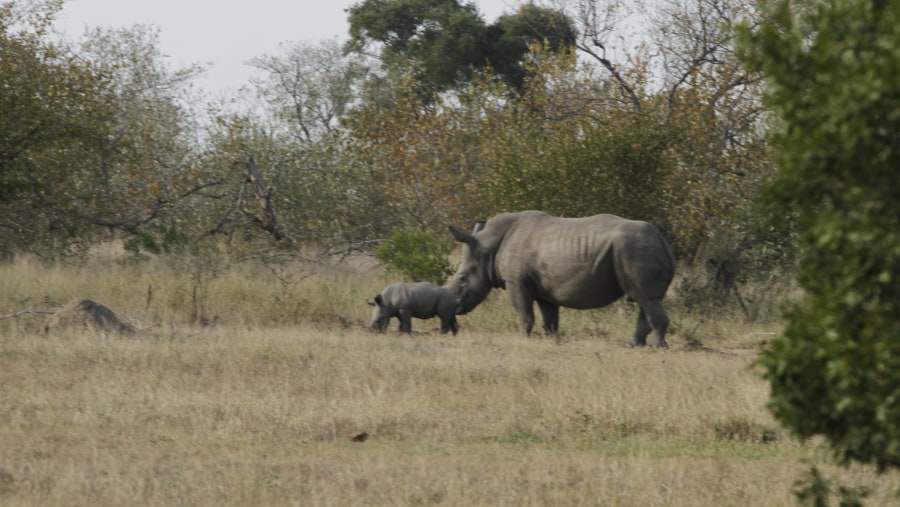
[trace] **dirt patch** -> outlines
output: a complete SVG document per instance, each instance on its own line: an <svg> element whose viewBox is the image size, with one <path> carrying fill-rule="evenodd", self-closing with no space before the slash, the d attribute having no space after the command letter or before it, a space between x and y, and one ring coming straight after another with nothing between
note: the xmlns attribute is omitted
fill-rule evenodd
<svg viewBox="0 0 900 507"><path fill-rule="evenodd" d="M61 309L47 318L44 328L45 333L49 334L62 329L77 327L98 330L104 332L112 332L129 335L136 333L136 328L128 323L121 321L111 309L104 305L88 299L76 298L68 303Z"/></svg>

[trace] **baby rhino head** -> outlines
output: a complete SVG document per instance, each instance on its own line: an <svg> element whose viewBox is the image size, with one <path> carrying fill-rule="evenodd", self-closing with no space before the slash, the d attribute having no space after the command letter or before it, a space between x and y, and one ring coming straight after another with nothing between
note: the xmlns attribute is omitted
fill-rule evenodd
<svg viewBox="0 0 900 507"><path fill-rule="evenodd" d="M380 332L384 332L388 326L390 320L390 316L383 300L382 295L375 296L374 301L367 300L367 303L373 307L372 317L368 326L369 331Z"/></svg>

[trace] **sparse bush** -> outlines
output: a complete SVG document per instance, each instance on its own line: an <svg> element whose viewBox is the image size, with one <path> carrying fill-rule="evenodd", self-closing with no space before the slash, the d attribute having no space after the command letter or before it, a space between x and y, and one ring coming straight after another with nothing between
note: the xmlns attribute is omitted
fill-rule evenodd
<svg viewBox="0 0 900 507"><path fill-rule="evenodd" d="M721 440L731 440L758 443L770 443L777 442L780 438L777 430L745 419L728 419L730 420L718 422L714 424L714 431L717 438Z"/></svg>
<svg viewBox="0 0 900 507"><path fill-rule="evenodd" d="M142 252L146 252L155 254L170 253L184 253L190 245L191 241L190 237L184 232L173 226L168 227L164 226L161 226L152 228L152 231L144 230L140 230L124 241L124 248L127 252L131 253L134 258L141 258Z"/></svg>
<svg viewBox="0 0 900 507"><path fill-rule="evenodd" d="M798 501L803 505L808 505L818 507L824 507L831 505L830 498L837 497L839 507L861 507L863 504L862 500L868 496L870 492L866 487L850 487L836 483L821 475L817 467L813 466L805 477L795 482L795 489L794 493Z"/></svg>

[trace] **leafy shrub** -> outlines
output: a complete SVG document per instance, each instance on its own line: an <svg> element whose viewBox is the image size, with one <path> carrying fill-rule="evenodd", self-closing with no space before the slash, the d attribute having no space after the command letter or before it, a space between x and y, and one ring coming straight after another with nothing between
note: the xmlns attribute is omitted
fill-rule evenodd
<svg viewBox="0 0 900 507"><path fill-rule="evenodd" d="M400 273L416 281L428 281L441 285L453 271L447 259L447 255L452 251L454 245L449 239L438 239L428 232L410 227L394 227L392 231L390 237L382 243L375 254L376 258L388 264L390 270Z"/></svg>
<svg viewBox="0 0 900 507"><path fill-rule="evenodd" d="M757 33L745 33L747 61L762 68L768 82L768 98L780 120L772 141L779 154L779 174L767 191L771 215L776 221L787 216L796 221L801 254L796 275L804 296L788 309L786 329L760 361L772 386L770 407L776 418L802 438L823 435L843 462L873 463L881 470L900 467L900 343L897 338L900 327L900 283L900 203L895 196L900 180L900 153L895 132L900 131L900 88L897 49L900 45L900 3L851 0L817 3L807 11L786 0L773 3Z"/></svg>

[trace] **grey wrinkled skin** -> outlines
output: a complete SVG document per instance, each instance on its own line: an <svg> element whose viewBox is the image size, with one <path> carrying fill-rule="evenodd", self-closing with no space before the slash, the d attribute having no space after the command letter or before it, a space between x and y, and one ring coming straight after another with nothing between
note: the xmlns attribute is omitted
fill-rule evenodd
<svg viewBox="0 0 900 507"><path fill-rule="evenodd" d="M530 335L534 325L533 303L537 303L543 317L545 332L559 339L559 308L587 309L604 307L625 296L639 304L640 310L631 346L645 346L648 333L654 332L656 347L667 347L665 336L669 319L661 303L674 275L675 261L673 251L656 227L646 222L629 220L606 214L583 218L556 218L537 211L501 214L477 225L471 235L452 226L450 230L456 240L463 243L463 259L456 274L446 284L459 301L458 314L465 314L482 302L493 287L506 289L519 316L520 328L525 335Z"/></svg>
<svg viewBox="0 0 900 507"><path fill-rule="evenodd" d="M391 318L397 317L400 322L399 331L410 334L412 330L412 318L427 319L437 316L441 318L441 334L451 331L455 336L460 328L455 315L458 303L454 295L445 287L441 287L425 282L417 283L396 283L388 287L372 301L366 301L374 307L372 317L368 328L372 331L384 332L388 326Z"/></svg>

